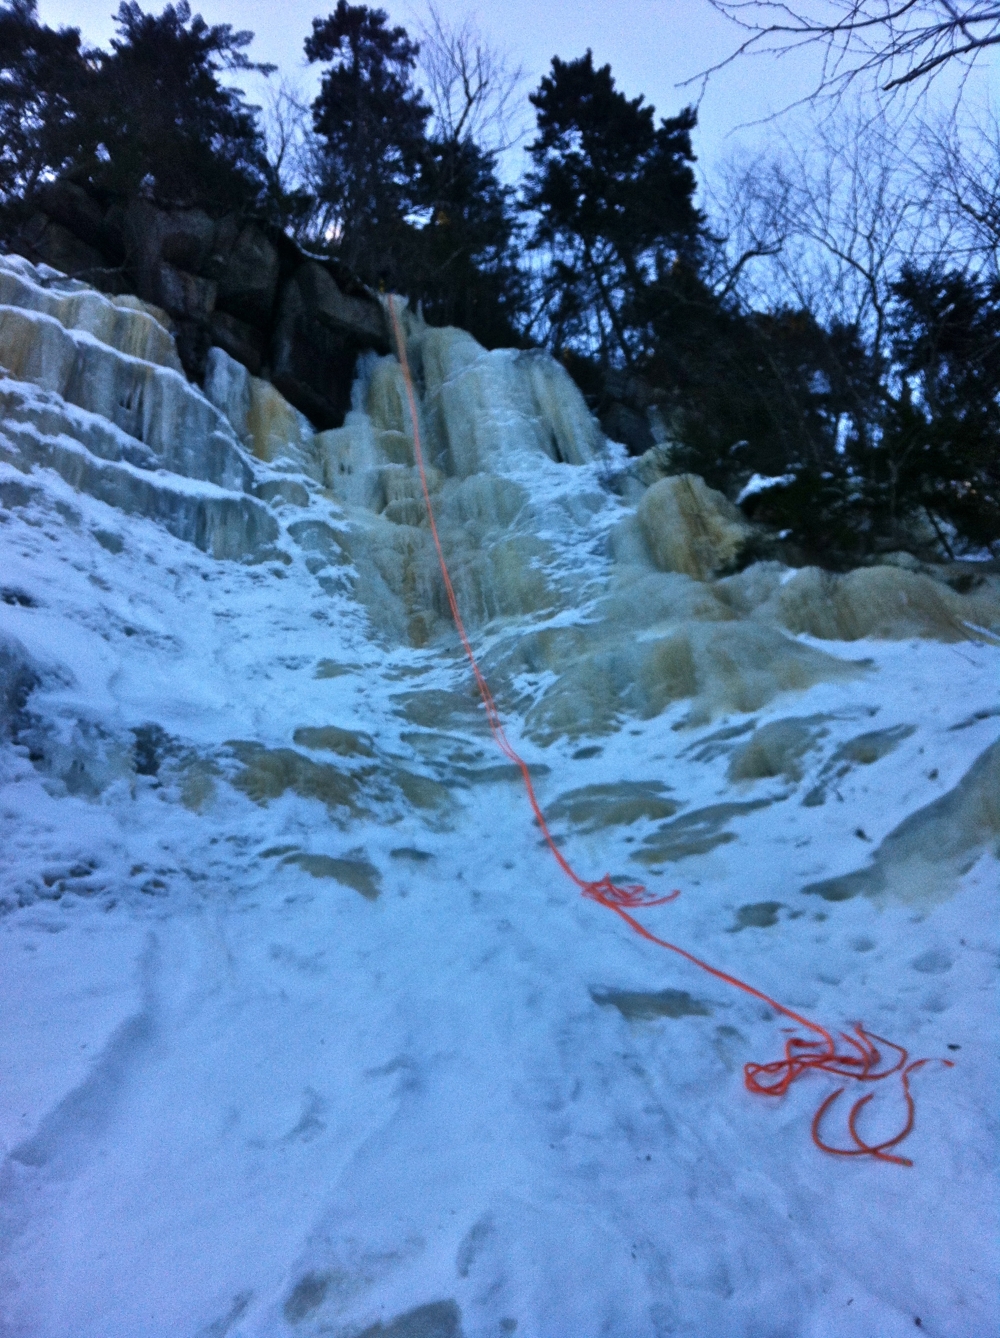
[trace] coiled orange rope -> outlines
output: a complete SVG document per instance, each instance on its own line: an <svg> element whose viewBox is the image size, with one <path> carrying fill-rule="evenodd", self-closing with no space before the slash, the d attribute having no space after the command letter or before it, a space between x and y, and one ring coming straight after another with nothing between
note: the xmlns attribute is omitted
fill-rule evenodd
<svg viewBox="0 0 1000 1338"><path fill-rule="evenodd" d="M871 1144L858 1131L858 1121L864 1107L873 1099L874 1091L861 1095L852 1106L846 1122L852 1145L844 1147L828 1144L821 1134L824 1119L845 1088L839 1087L824 1099L812 1120L811 1136L818 1149L837 1156L869 1156L878 1160L912 1167L912 1161L892 1151L909 1136L914 1124L915 1111L909 1076L932 1061L952 1068L950 1059L909 1061L906 1049L866 1031L860 1022L854 1024L853 1033L839 1032L841 1049L830 1031L785 1006L749 984L705 962L684 949L651 933L629 912L665 904L679 897L679 890L659 896L636 884L616 885L608 874L593 882L580 878L555 843L535 794L529 768L507 738L490 688L479 666L460 613L433 514L421 444L417 409L405 344L394 297L388 297L388 304L413 427L414 456L449 607L486 711L490 730L501 752L520 769L530 806L548 847L562 871L580 888L582 895L610 909L641 937L678 955L701 970L755 998L813 1034L812 1039L790 1034L785 1043L783 1059L743 1065L746 1089L757 1095L781 1097L798 1078L811 1071L821 1071L868 1084L898 1075L905 1111L904 1125L894 1136ZM886 1064L876 1042L895 1052L895 1060Z"/></svg>

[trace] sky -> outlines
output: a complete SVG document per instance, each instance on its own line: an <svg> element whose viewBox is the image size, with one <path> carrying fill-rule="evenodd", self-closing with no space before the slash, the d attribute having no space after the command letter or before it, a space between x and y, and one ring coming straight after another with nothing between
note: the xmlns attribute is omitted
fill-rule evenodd
<svg viewBox="0 0 1000 1338"><path fill-rule="evenodd" d="M699 103L699 123L693 141L703 177L735 152L760 146L772 131L767 118L807 98L816 86L818 52L791 52L780 58L766 55L740 58L701 83L698 76L730 55L739 44L740 30L704 0L566 0L512 0L476 5L473 0L434 0L444 24L459 27L470 15L487 40L523 71L524 130L530 131L533 121L527 98L556 55L569 60L592 48L596 64L610 63L619 88L632 98L641 92L663 117L674 114L691 101ZM333 10L333 0L225 0L192 0L192 9L211 23L229 23L257 34L249 53L254 60L278 65L276 78L289 77L310 95L318 80L318 70L306 66L302 47L313 18ZM117 0L40 0L41 18L49 24L79 26L89 41L102 46L111 39ZM373 0L415 36L427 15L426 0ZM778 119L783 131L794 139L809 135L810 119L822 113L809 108ZM970 85L972 99L996 84L997 61L978 70ZM509 156L503 174L513 179L523 168L519 149ZM264 100L263 81L240 80L254 100ZM143 8L157 12L165 0L141 0ZM934 90L948 98L950 85L947 74Z"/></svg>
<svg viewBox="0 0 1000 1338"><path fill-rule="evenodd" d="M549 67L553 55L572 59L592 48L596 64L610 63L619 87L631 97L643 93L661 115L672 115L701 94L699 86L678 87L727 55L736 45L737 29L713 10L707 0L619 0L612 6L605 0L549 0L511 0L478 7L463 0L438 0L437 8L444 21L459 24L471 14L490 41L526 72L525 98ZM761 118L810 92L810 61L797 57L780 62L742 61L712 77L701 101L695 149L707 163L727 154L736 138L748 138L736 128ZM285 0L279 7L270 0L204 0L191 6L211 23L224 22L256 32L251 56L277 65L281 74L302 80L305 87L315 75L305 69L302 46L313 17L334 8L317 0ZM102 46L112 37L114 0L41 0L40 13L48 24L79 26L90 41ZM393 20L416 32L427 10L417 3L383 2ZM151 0L142 7L158 11L160 4Z"/></svg>

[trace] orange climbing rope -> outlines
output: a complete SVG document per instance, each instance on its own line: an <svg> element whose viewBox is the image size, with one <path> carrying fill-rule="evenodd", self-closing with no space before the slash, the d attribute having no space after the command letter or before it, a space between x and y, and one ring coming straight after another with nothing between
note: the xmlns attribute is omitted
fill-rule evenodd
<svg viewBox="0 0 1000 1338"><path fill-rule="evenodd" d="M873 1090L857 1098L848 1114L847 1129L852 1145L844 1147L827 1144L822 1135L823 1121L844 1090L843 1085L829 1094L816 1111L810 1128L816 1147L836 1156L869 1156L878 1160L911 1167L913 1161L892 1151L907 1138L913 1128L915 1111L909 1076L933 1061L952 1068L950 1059L909 1061L906 1049L867 1031L859 1021L853 1025L853 1034L839 1032L840 1047L830 1031L785 1006L758 989L704 961L679 946L652 934L629 912L662 905L677 899L679 890L658 896L639 884L615 885L609 873L594 882L580 878L555 843L535 793L528 767L507 738L491 690L479 666L460 613L438 533L430 497L420 437L418 416L407 352L394 297L388 297L388 305L413 427L414 453L430 527L449 607L486 711L490 730L501 752L520 769L530 805L548 848L560 867L586 897L610 909L641 937L674 953L715 978L746 993L813 1034L811 1039L792 1034L786 1039L783 1058L765 1063L744 1064L744 1082L750 1093L780 1098L806 1072L817 1070L868 1084L898 1075L905 1111L904 1125L893 1137L869 1143L857 1129L862 1109L874 1098ZM895 1053L895 1061L885 1062L876 1042Z"/></svg>

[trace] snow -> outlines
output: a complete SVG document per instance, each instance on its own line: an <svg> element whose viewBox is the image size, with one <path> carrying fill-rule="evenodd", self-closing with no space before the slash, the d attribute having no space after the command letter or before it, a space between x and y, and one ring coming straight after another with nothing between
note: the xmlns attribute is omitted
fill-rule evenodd
<svg viewBox="0 0 1000 1338"><path fill-rule="evenodd" d="M498 671L508 733L529 763L563 852L588 879L611 873L681 897L639 915L646 927L832 1028L857 1020L918 1056L953 1059L914 1074L913 1169L821 1154L809 1139L810 1120L835 1080L812 1075L772 1102L744 1090L742 1064L779 1057L786 1033L769 1009L646 942L574 888L542 846L522 789L490 741L461 657L427 591L425 644L409 644L366 591L364 563L384 558L390 522L314 483L251 462L256 482L298 486L306 504L271 503L281 538L253 562L217 560L148 519L98 500L9 449L0 468L0 639L37 683L0 754L0 1074L0 1333L6 1338L389 1336L872 1338L924 1332L963 1338L997 1331L996 1008L998 854L995 792L975 791L975 814L943 864L919 838L906 846L919 878L832 901L813 889L892 858L894 834L963 785L1000 736L999 649L993 636L939 641L939 631L839 641L752 625L846 671L767 691L752 714L729 705L698 715L683 695L647 718L622 707L611 727L532 730L530 715L573 667L562 649L545 665L516 658L536 638L637 641L643 606L676 628L715 628L717 587L611 560L608 539L631 513L600 486L602 463L570 465L519 448L495 475L440 482L445 539L469 559L516 534L552 596L548 609L470 619L478 654ZM304 520L344 536L350 554L328 562L292 534ZM872 1132L899 1126L897 1091L863 1114ZM478 398L503 378L496 358L472 376ZM787 572L763 572L760 589L788 590ZM511 482L529 498L510 514ZM750 627L730 609L719 628Z"/></svg>
<svg viewBox="0 0 1000 1338"><path fill-rule="evenodd" d="M795 481L795 477L792 473L774 476L765 476L755 472L741 490L736 500L739 505L748 498L773 488L787 486Z"/></svg>

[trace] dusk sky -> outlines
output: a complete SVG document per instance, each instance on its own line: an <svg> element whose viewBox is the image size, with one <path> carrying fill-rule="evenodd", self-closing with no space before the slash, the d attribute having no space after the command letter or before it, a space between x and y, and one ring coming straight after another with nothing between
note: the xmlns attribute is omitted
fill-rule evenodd
<svg viewBox="0 0 1000 1338"><path fill-rule="evenodd" d="M525 95L535 87L554 55L572 59L592 47L596 64L610 63L619 86L631 97L643 92L661 115L671 115L699 95L699 87L680 88L676 86L731 52L739 32L702 0L582 0L541 4L536 0L504 0L503 4L474 6L459 0L439 0L438 10L447 21L459 22L471 12L484 33L526 71ZM744 122L756 119L809 91L809 62L797 57L777 63L772 60L743 61L713 77L702 102L696 148L707 162L728 149L727 133ZM334 7L309 0L206 0L191 5L210 22L226 22L255 31L252 57L278 65L281 73L309 82L301 49L313 17ZM79 26L89 40L101 46L112 36L114 0L40 0L41 17L50 24ZM413 3L384 4L393 19L415 31L423 8ZM150 0L142 7L157 13L163 4Z"/></svg>
<svg viewBox="0 0 1000 1338"><path fill-rule="evenodd" d="M671 115L701 94L700 85L678 86L734 51L739 41L739 29L719 15L706 0L549 0L514 0L476 5L465 0L436 0L442 19L456 25L471 14L486 37L525 70L524 98L536 85L555 54L569 60L592 48L596 64L610 63L619 87L630 97L642 92L661 115ZM750 145L767 133L752 124L806 96L815 87L816 55L799 51L780 59L766 56L742 59L711 77L702 97L694 145L703 168L709 168L741 144ZM307 91L316 83L318 72L305 66L302 48L313 18L334 9L335 0L212 0L192 0L192 9L213 23L226 22L257 34L250 53L258 61L271 62ZM50 24L79 26L90 41L104 45L114 33L112 15L118 0L39 0L42 19ZM425 10L419 0L381 1L392 19L416 33ZM991 74L984 67L973 82L973 88L988 88ZM164 0L139 0L145 10L159 12ZM244 79L240 81L257 100L261 95L259 87ZM800 133L807 133L807 118L799 121ZM516 173L519 164L511 162L506 171Z"/></svg>

